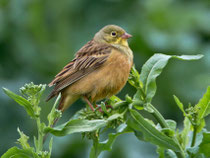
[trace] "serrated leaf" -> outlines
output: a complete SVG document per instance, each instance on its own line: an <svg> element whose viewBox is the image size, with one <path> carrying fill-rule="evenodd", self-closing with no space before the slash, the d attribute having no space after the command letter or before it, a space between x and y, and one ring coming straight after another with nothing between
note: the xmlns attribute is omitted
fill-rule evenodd
<svg viewBox="0 0 210 158"><path fill-rule="evenodd" d="M62 136L74 133L91 132L99 129L107 125L109 122L110 121L114 120L120 117L122 117L123 114L115 113L117 114L112 115L106 119L97 119L93 120L79 119L75 119L68 121L68 122L61 125L53 128L49 127L46 127L45 129L45 133L47 133L49 132L56 136Z"/></svg>
<svg viewBox="0 0 210 158"><path fill-rule="evenodd" d="M210 86L208 87L206 92L200 100L199 103L194 107L198 109L199 109L198 115L197 119L200 120L209 114L210 114Z"/></svg>
<svg viewBox="0 0 210 158"><path fill-rule="evenodd" d="M186 116L185 109L184 111L184 106L180 100L174 95L173 96L175 101L178 106L182 112L184 116Z"/></svg>
<svg viewBox="0 0 210 158"><path fill-rule="evenodd" d="M21 96L20 96L5 88L3 88L3 90L5 93L6 94L20 105L24 107L24 108L30 117L31 116L33 118L35 118L35 116L31 103L27 100Z"/></svg>
<svg viewBox="0 0 210 158"><path fill-rule="evenodd" d="M158 130L141 116L136 110L130 109L130 112L131 116L128 120L127 122L128 126L135 130L143 133L144 139L144 140L149 142L167 149L171 149L176 151L180 151L180 149L176 142L171 138L165 135L161 132Z"/></svg>
<svg viewBox="0 0 210 158"><path fill-rule="evenodd" d="M36 153L29 149L20 149L16 147L13 147L8 150L7 151L7 152L2 155L1 158L39 158L39 157Z"/></svg>
<svg viewBox="0 0 210 158"><path fill-rule="evenodd" d="M203 119L205 118L201 119L199 125L197 127L197 133L201 132L204 127L205 127L206 123L205 124L205 119Z"/></svg>
<svg viewBox="0 0 210 158"><path fill-rule="evenodd" d="M161 54L155 54L143 65L142 70L140 76L140 78L143 84L143 89L146 95L145 101L146 100L147 102L151 102L152 99L155 94L156 90L156 79L161 73L163 69L166 65L167 64L169 59L172 58L174 58L184 60L195 60L199 59L203 57L202 55L191 55L193 56L187 55L177 56L173 55L173 56Z"/></svg>
<svg viewBox="0 0 210 158"><path fill-rule="evenodd" d="M200 149L199 147L199 152L204 154L205 156L210 157L210 132L204 132L203 134L203 138L201 144L199 145Z"/></svg>
<svg viewBox="0 0 210 158"><path fill-rule="evenodd" d="M98 143L97 146L92 146L90 154L90 158L93 157L95 157L95 154L98 155L103 151L108 150L106 151L111 151L112 147L113 144L117 137L122 134L127 133L134 132L129 128L128 128L126 124L121 124L118 128L116 133L110 133L107 140ZM94 152L98 151L97 152L97 153Z"/></svg>
<svg viewBox="0 0 210 158"><path fill-rule="evenodd" d="M181 142L180 143L183 148L184 149L185 149L189 142L189 136L188 135L191 129L191 125L190 120L186 117L185 116L184 123L184 128L181 133L180 135L181 139Z"/></svg>
<svg viewBox="0 0 210 158"><path fill-rule="evenodd" d="M48 132L56 136L63 136L74 133L91 132L96 130L105 126L107 122L106 120L88 120L74 119L76 120L71 120L63 125L55 127L56 128L47 127L45 130L46 134Z"/></svg>
<svg viewBox="0 0 210 158"><path fill-rule="evenodd" d="M143 88L146 95L146 98L145 98L147 102L151 102L152 99L156 91L156 85L155 81L156 79L160 74L170 58L172 57L168 55L159 54L155 54L143 65L142 70L140 76L140 78L142 82L144 87Z"/></svg>
<svg viewBox="0 0 210 158"><path fill-rule="evenodd" d="M101 151L106 151L104 150L111 151L112 147L112 146L114 142L118 136L125 133L129 133L133 131L131 130L127 127L128 126L124 124L120 125L124 127L122 128L116 133L110 133L108 139L100 143L99 142L99 147Z"/></svg>
<svg viewBox="0 0 210 158"><path fill-rule="evenodd" d="M136 88L140 88L138 87L142 86L142 84L139 79L140 79L140 77L139 73L135 68L135 67L134 65L131 69L128 81L130 85L131 85Z"/></svg>
<svg viewBox="0 0 210 158"><path fill-rule="evenodd" d="M17 130L20 136L19 140L18 138L18 143L23 147L21 148L26 149L30 148L30 144L29 146L28 141L29 137L25 135L22 131L20 131L19 127Z"/></svg>

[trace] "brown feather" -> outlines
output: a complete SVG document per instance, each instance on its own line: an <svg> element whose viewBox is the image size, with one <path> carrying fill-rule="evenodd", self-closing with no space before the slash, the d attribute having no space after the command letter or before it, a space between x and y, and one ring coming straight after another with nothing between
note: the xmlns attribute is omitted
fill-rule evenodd
<svg viewBox="0 0 210 158"><path fill-rule="evenodd" d="M118 93L124 86L125 85L128 78L131 67L133 62L129 58L128 56L122 53L118 50L116 49L112 49L111 53L105 63L101 67L89 74L85 77L82 78L70 86L69 86L62 90L62 96L66 96L65 103L59 106L62 111L63 111L69 107L75 99L81 96L85 96L90 99L90 102L93 102L98 101L102 99L107 98Z"/></svg>
<svg viewBox="0 0 210 158"><path fill-rule="evenodd" d="M74 83L92 72L100 67L107 59L111 51L112 46L107 44L101 44L94 42L96 41L91 40L85 45L76 53L76 57L68 64L56 75L54 80L48 85L50 86L55 85L54 89L49 96L47 100L49 100L56 95L62 90L68 86Z"/></svg>

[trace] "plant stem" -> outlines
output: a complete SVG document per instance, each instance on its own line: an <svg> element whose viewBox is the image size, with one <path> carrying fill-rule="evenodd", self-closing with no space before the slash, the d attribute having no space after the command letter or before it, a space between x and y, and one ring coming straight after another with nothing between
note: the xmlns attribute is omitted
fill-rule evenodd
<svg viewBox="0 0 210 158"><path fill-rule="evenodd" d="M126 101L121 101L123 102L118 102L113 105L112 104L113 109L116 109L122 106L124 106L128 104Z"/></svg>
<svg viewBox="0 0 210 158"><path fill-rule="evenodd" d="M163 128L169 128L164 118L155 107L151 104L151 107L154 111L152 114L161 126Z"/></svg>
<svg viewBox="0 0 210 158"><path fill-rule="evenodd" d="M40 118L38 118L36 119L38 134L38 139L37 150L36 148L37 152L38 152L42 151L43 147L43 133L41 125Z"/></svg>
<svg viewBox="0 0 210 158"><path fill-rule="evenodd" d="M191 147L194 147L196 141L197 131L197 125L194 125L193 128L194 128L192 142L191 143ZM194 154L191 153L190 156L192 158L194 158Z"/></svg>
<svg viewBox="0 0 210 158"><path fill-rule="evenodd" d="M98 151L99 140L100 139L96 138L91 139L93 140L93 145L91 149L91 151L89 157L92 158L97 158L99 156L100 152L101 151Z"/></svg>
<svg viewBox="0 0 210 158"><path fill-rule="evenodd" d="M154 107L151 103L150 106L154 111L152 114L161 126L163 128L169 128L169 127L164 118L155 107ZM185 154L183 149L182 148L180 144L175 136L174 136L171 138L175 141L173 142L176 142L179 147L180 151L181 152L175 152L178 158L185 158Z"/></svg>
<svg viewBox="0 0 210 158"><path fill-rule="evenodd" d="M191 144L191 146L192 148L195 144L197 133L197 126L195 125L196 126L192 126L194 127L193 136Z"/></svg>

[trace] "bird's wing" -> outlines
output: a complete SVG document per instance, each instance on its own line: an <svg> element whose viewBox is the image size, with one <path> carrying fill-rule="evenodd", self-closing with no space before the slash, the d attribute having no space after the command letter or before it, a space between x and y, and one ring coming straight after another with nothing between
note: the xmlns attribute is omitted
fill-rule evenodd
<svg viewBox="0 0 210 158"><path fill-rule="evenodd" d="M50 86L55 85L54 89L48 98L48 100L50 99L59 92L63 89L79 80L87 75L97 69L106 61L108 57L111 52L111 46L107 44L99 44L93 41L93 40L91 41L90 41L85 45L76 53L76 57L68 64L63 68L63 70L56 75L54 80L48 85Z"/></svg>

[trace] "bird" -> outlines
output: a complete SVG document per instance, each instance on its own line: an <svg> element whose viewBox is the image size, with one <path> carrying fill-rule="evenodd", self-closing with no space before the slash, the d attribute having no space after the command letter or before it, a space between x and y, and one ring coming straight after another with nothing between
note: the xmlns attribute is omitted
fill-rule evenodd
<svg viewBox="0 0 210 158"><path fill-rule="evenodd" d="M80 49L75 53L75 58L68 63L55 77L49 84L48 87L54 86L54 88L46 100L47 101L61 93L60 101L58 107L59 110L64 111L77 100L80 98L83 98L85 102L89 105L91 110L95 111L96 102L110 97L117 94L125 85L128 79L131 68L133 64L133 53L128 44L128 39L133 35L128 34L124 29L116 25L106 25L101 29L94 35L93 39L88 42Z"/></svg>

